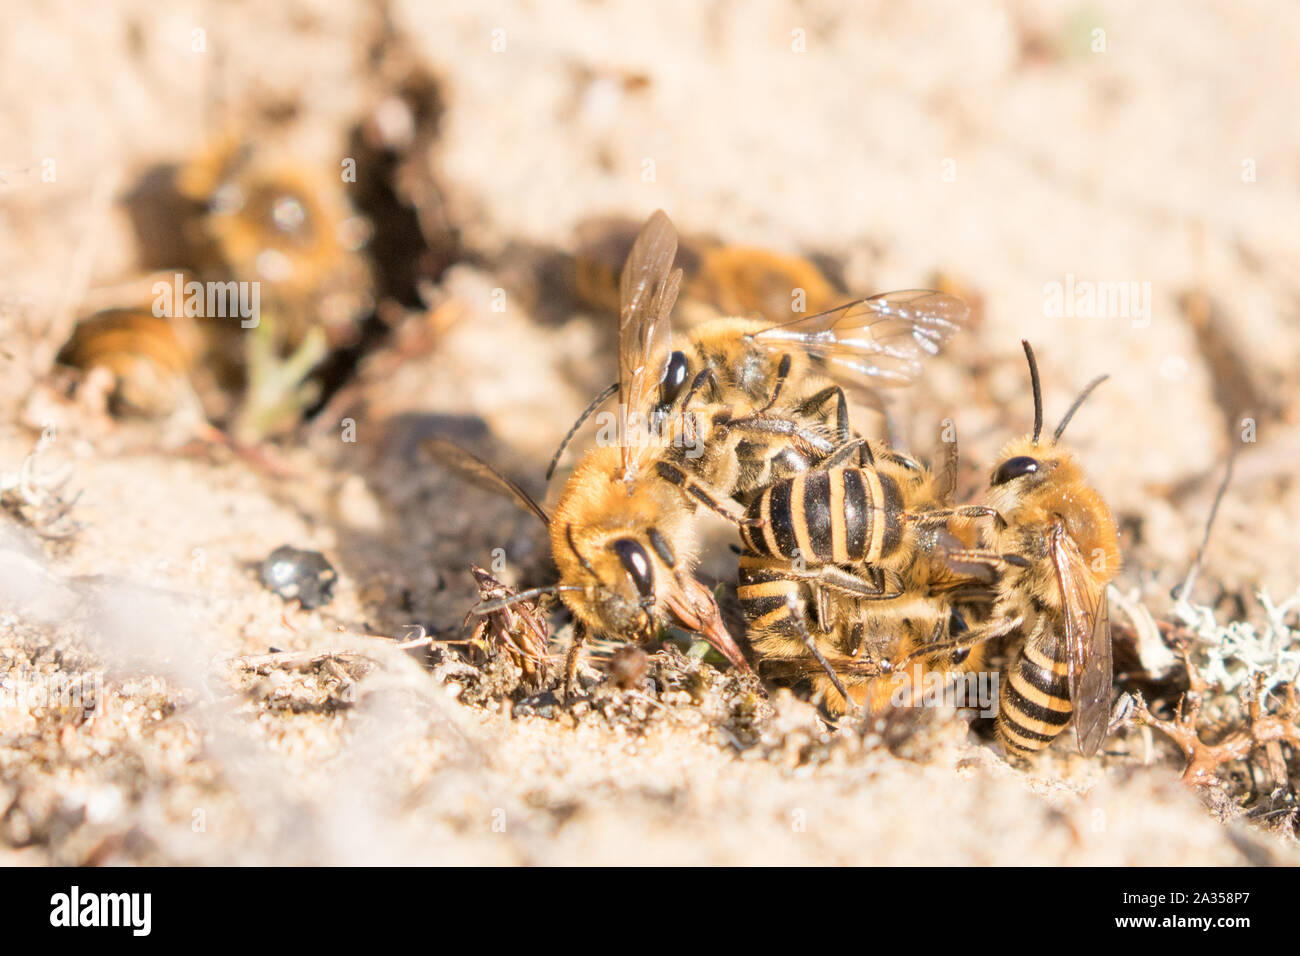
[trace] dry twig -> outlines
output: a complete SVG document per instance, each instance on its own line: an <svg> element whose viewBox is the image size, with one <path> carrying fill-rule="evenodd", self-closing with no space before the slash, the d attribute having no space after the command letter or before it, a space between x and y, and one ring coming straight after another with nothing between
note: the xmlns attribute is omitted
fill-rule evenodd
<svg viewBox="0 0 1300 956"><path fill-rule="evenodd" d="M1250 685L1243 686L1242 696L1247 712L1246 727L1227 734L1216 744L1206 743L1200 736L1199 726L1202 707L1207 695L1208 685L1192 661L1186 643L1180 643L1180 650L1188 673L1189 689L1180 701L1173 719L1161 719L1152 714L1142 697L1137 695L1134 717L1140 723L1161 731L1181 749L1187 761L1182 780L1191 785L1201 787L1210 786L1217 781L1217 772L1222 765L1249 759L1256 751L1263 750L1276 784L1284 787L1288 782L1286 766L1280 746L1284 743L1300 750L1300 703L1294 681L1284 687L1280 704L1271 712L1266 712L1261 698L1265 697L1260 676Z"/></svg>

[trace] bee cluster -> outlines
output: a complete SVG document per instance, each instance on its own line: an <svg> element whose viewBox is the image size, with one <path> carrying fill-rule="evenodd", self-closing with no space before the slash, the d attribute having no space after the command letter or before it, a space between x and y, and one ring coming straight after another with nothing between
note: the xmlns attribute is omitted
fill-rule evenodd
<svg viewBox="0 0 1300 956"><path fill-rule="evenodd" d="M618 309L618 380L594 400L557 451L552 471L587 417L616 396L616 436L585 452L549 509L486 463L442 438L425 442L436 461L517 500L545 524L558 582L518 594L481 568L474 571L481 598L468 646L477 662L501 670L490 684L538 691L552 682L549 621L535 603L559 598L575 622L561 678L566 699L577 696L579 660L589 637L646 645L671 628L700 635L739 673L809 686L830 713L879 714L929 703L937 686L947 700L997 716L998 735L1008 752L1022 757L1047 747L1073 718L1082 752L1095 753L1111 721L1111 645L1105 588L1120 564L1115 523L1060 437L1093 381L1046 439L1037 367L1027 343L1035 416L1033 431L1003 448L981 504L956 503L957 445L949 440L937 469L861 430L850 417L849 395L883 409L882 391L908 386L970 318L967 304L950 293L924 290L888 293L830 308L840 284L807 260L700 239L683 245L669 217L658 211L637 231L622 227L583 241L573 264L574 291L583 302ZM165 308L132 305L101 310L80 321L60 356L65 363L107 373L112 404L140 415L172 415L180 405L202 405L201 418L223 423L238 445L272 433L320 397L307 373L357 344L379 286L358 251L357 219L340 195L300 167L233 141L223 141L175 170L175 194L184 208L175 253L188 267L161 284ZM710 511L735 527L740 547L736 591L746 639L737 641L712 590L699 579L699 516ZM679 297L693 316L708 302L717 312L674 340L670 319ZM224 322L209 314L212 286L223 294ZM243 395L236 408L213 408L212 396ZM258 291L258 303L238 298L244 285ZM1001 669L994 650L1006 648L1011 664ZM252 325L233 322L248 304Z"/></svg>
<svg viewBox="0 0 1300 956"><path fill-rule="evenodd" d="M618 439L596 445L578 462L549 510L488 464L444 439L426 443L437 462L514 498L544 523L559 577L555 585L507 594L493 581L474 612L493 624L475 633L497 633L506 609L528 607L559 598L574 620L564 675L564 694L573 699L580 651L590 636L644 644L670 627L697 633L739 672L810 685L829 712L886 716L893 707L925 704L930 685L972 689L982 676L1001 692L986 703L1007 754L1024 757L1048 747L1073 719L1081 753L1095 754L1111 723L1112 652L1106 587L1121 566L1115 521L1060 438L1076 410L1101 379L1088 385L1049 437L1044 435L1042 397L1033 350L1024 343L1032 383L1034 428L1002 449L980 505L955 504L956 448L949 442L938 470L854 428L846 388L863 390L879 405L879 389L909 385L968 317L968 307L953 295L931 291L892 292L790 320L724 317L695 326L679 343L672 339L670 317L683 282L676 231L666 214L657 211L637 234L618 279L618 382L592 403L584 417L617 394ZM732 637L714 594L698 580L698 516L710 511L736 526L741 547L737 590L751 654ZM715 250L707 259L692 253L689 291L740 268ZM605 269L578 270L589 299L598 300ZM992 663L992 647L1007 647L1010 662L1004 673Z"/></svg>
<svg viewBox="0 0 1300 956"><path fill-rule="evenodd" d="M237 438L250 443L285 430L320 397L319 383L308 378L328 354L356 345L374 298L374 280L362 250L369 226L348 201L341 183L290 152L226 135L183 162L139 186L130 206L144 261L158 270L99 296L108 300L79 318L57 357L58 363L102 376L105 403L114 414L158 420L179 416L226 425Z"/></svg>

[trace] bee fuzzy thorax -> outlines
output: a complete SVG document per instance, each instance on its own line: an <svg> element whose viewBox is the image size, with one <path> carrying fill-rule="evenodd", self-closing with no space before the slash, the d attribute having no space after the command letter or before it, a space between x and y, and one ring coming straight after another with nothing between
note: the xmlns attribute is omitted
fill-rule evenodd
<svg viewBox="0 0 1300 956"><path fill-rule="evenodd" d="M758 345L746 346L747 336L756 334L771 325L763 321L738 318L724 318L710 321L698 326L690 335L690 345L695 354L694 367L711 367L717 371L725 386L737 389L752 401L766 400L767 393L779 363L779 355Z"/></svg>
<svg viewBox="0 0 1300 956"><path fill-rule="evenodd" d="M1112 700L1113 654L1106 587L1121 567L1117 528L1103 498L1089 485L1076 459L1058 443L1069 421L1104 376L1088 384L1065 413L1050 439L1043 439L1043 406L1038 369L1032 348L1025 342L1034 402L1034 432L1005 446L992 473L986 500L1001 516L990 528L990 545L1010 560L998 583L996 602L983 639L1009 635L1017 646L1002 687L997 724L998 735L1009 757L1022 758L1048 748L1073 721L1080 752L1088 757L1097 752L1109 726Z"/></svg>
<svg viewBox="0 0 1300 956"><path fill-rule="evenodd" d="M986 499L989 506L997 510L1011 531L1046 531L1054 521L1060 521L1065 531L1101 578L1108 581L1119 571L1122 561L1115 522L1103 498L1087 481L1081 465L1072 453L1054 444L1034 443L1032 436L1024 436L1006 444L999 454ZM1035 469L1000 482L1007 474L1029 468L1032 460Z"/></svg>
<svg viewBox="0 0 1300 956"><path fill-rule="evenodd" d="M650 216L633 241L618 279L618 355L616 383L595 399L562 441L547 477L584 420L616 393L620 420L637 425L598 442L570 476L551 515L510 480L462 452L442 449L471 478L512 496L546 523L559 578L555 589L583 627L575 629L575 649L588 631L624 639L648 638L657 626L674 620L699 633L741 671L750 666L727 632L713 594L696 579L696 516L705 509L748 531L766 525L765 548L801 575L809 558L861 564L860 573L821 562L811 573L850 596L891 597L900 577L871 565L890 561L911 538L895 482L868 470L834 469L837 463L869 459L864 442L854 442L843 380L871 391L915 382L922 365L964 323L968 308L951 296L919 289L886 293L810 314L785 303L776 317L720 319L704 323L674 342L670 315L690 273L678 265L678 236L670 219L660 210ZM749 612L766 614L769 600L780 600L782 616L790 610L791 580L755 580ZM710 260L713 276L738 275L749 269L741 260ZM583 283L613 274L593 261ZM566 688L576 672L576 650L566 664ZM804 613L781 618L799 629ZM768 512L754 515L756 497ZM785 625L771 618L774 633Z"/></svg>

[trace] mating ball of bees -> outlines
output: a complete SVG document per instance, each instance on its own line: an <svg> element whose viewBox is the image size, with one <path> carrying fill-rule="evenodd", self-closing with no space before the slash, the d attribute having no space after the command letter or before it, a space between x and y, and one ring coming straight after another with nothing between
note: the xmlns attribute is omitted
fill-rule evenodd
<svg viewBox="0 0 1300 956"><path fill-rule="evenodd" d="M304 609L313 609L328 603L332 598L332 590L338 574L321 552L297 549L285 544L272 552L263 562L261 568L261 580L263 585L286 600L297 599Z"/></svg>

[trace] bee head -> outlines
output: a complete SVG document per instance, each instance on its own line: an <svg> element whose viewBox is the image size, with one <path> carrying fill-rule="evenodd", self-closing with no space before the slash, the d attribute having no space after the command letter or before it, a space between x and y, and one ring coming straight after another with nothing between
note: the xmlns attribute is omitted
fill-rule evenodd
<svg viewBox="0 0 1300 956"><path fill-rule="evenodd" d="M308 196L291 187L285 188L266 188L255 194L260 213L268 220L277 235L294 244L307 245L313 241L315 225L312 204Z"/></svg>
<svg viewBox="0 0 1300 956"><path fill-rule="evenodd" d="M624 571L639 596L639 604L644 607L653 606L655 599L655 583L654 568L649 553L643 544L634 538L626 537L617 539L608 546L616 556Z"/></svg>
<svg viewBox="0 0 1300 956"><path fill-rule="evenodd" d="M1081 471L1073 455L1060 444L1060 438L1077 410L1091 393L1108 376L1100 376L1089 383L1071 405L1048 442L1042 441L1043 407L1040 378L1034 354L1028 342L1022 341L1030 371L1034 405L1034 428L1031 434L1014 440L1002 449L990 477L990 502L1007 518L1008 512L1082 477Z"/></svg>
<svg viewBox="0 0 1300 956"><path fill-rule="evenodd" d="M1014 441L1004 448L990 477L990 488L996 489L1000 488L1013 489L1022 495L1026 490L1039 486L1050 478L1059 466L1063 457L1054 447L1044 447L1030 439L1021 438Z"/></svg>
<svg viewBox="0 0 1300 956"><path fill-rule="evenodd" d="M676 568L690 559L683 551L694 543L689 534L689 517L678 504L678 493L661 481L634 481L630 492L621 479L622 465L617 446L589 454L565 488L573 496L561 499L551 524L552 548L563 583L583 586L581 601L572 592L565 602L594 628L618 637L648 636L678 584Z"/></svg>

